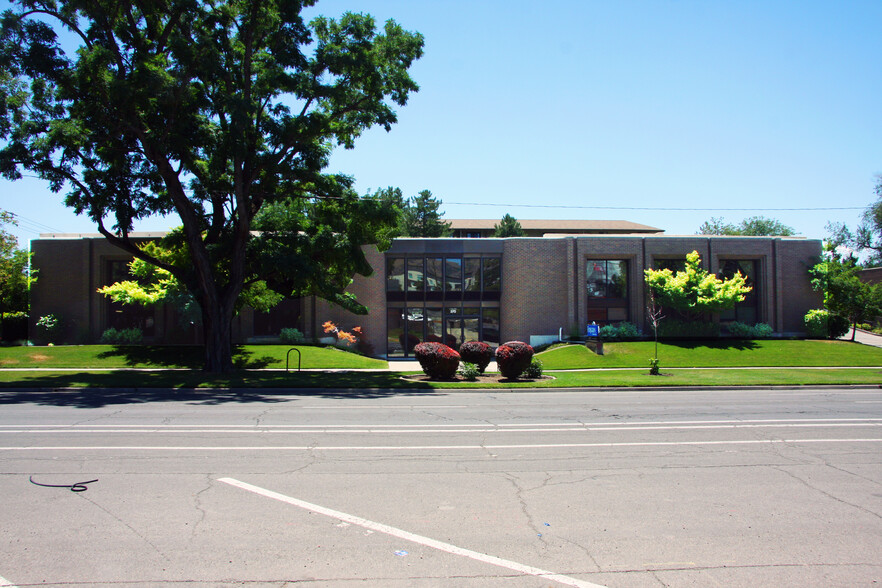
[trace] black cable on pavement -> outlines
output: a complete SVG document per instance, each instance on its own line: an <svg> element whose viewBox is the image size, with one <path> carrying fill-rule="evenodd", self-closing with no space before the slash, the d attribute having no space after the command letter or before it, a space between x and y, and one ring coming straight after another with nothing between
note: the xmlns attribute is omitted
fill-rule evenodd
<svg viewBox="0 0 882 588"><path fill-rule="evenodd" d="M54 485L39 483L34 481L32 476L30 476L29 479L32 484L43 487L60 488L69 488L73 492L82 492L87 490L87 484L99 481L97 479L76 483L71 485Z"/></svg>

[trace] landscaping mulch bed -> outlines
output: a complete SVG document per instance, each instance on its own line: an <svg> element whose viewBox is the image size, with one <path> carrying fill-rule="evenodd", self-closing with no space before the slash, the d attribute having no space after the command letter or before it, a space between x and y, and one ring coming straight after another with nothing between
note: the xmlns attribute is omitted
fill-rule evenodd
<svg viewBox="0 0 882 588"><path fill-rule="evenodd" d="M475 383L491 383L495 384L518 383L525 383L546 380L555 380L553 376L544 375L537 378L521 378L513 379L505 378L497 374L485 375L478 376L475 380L468 380L458 375L450 379L435 379L423 374L402 376L403 380L418 382L452 382Z"/></svg>

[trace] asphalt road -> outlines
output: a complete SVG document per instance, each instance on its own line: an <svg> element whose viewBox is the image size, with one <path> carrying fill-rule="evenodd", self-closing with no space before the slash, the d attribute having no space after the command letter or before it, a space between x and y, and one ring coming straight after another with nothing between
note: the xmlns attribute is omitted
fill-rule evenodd
<svg viewBox="0 0 882 588"><path fill-rule="evenodd" d="M105 395L92 405L79 393L0 394L0 586L162 586L380 586L387 587L584 586L870 586L882 583L882 390L803 390L633 392L369 393L349 398L333 392L313 396L249 394L154 395L142 402ZM34 485L66 485L93 480L83 492Z"/></svg>

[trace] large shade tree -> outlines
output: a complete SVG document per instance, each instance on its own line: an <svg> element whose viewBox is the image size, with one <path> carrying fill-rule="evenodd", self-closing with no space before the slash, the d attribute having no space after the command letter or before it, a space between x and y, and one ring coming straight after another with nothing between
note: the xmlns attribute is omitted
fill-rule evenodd
<svg viewBox="0 0 882 588"><path fill-rule="evenodd" d="M243 289L262 280L267 269L298 268L297 278L318 281L313 289L284 279L294 292L312 289L346 304L340 293L354 271L371 271L358 247L371 239L361 228L360 215L378 216L376 201L362 202L352 190L352 178L322 173L335 146L352 148L357 137L373 125L389 130L400 107L418 87L409 75L410 64L422 54L423 38L390 21L379 31L370 15L344 14L339 20L317 17L308 23L302 13L315 0L174 0L97 2L82 0L18 0L2 17L0 43L0 174L17 180L25 169L45 179L55 192L66 191L65 204L90 217L108 241L171 275L189 291L200 306L206 346L206 370L232 370L231 322ZM178 215L181 241L170 255L153 255L130 238L136 221L154 214ZM255 217L265 206L297 200L294 214L276 221L277 233L261 237L253 232ZM320 249L324 257L309 259Z"/></svg>

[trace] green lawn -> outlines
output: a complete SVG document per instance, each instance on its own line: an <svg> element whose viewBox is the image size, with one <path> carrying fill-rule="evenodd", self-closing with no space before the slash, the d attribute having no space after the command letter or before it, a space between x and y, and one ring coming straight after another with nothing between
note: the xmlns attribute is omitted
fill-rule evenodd
<svg viewBox="0 0 882 588"><path fill-rule="evenodd" d="M558 347L539 354L545 369L554 379L518 382L484 383L407 381L396 372L301 372L268 371L264 368L284 368L288 346L242 346L236 349L235 362L240 371L222 376L202 373L202 348L194 346L73 346L0 348L0 368L44 368L40 371L0 370L0 387L73 388L225 388L328 389L340 394L377 394L383 390L419 392L450 388L584 388L599 387L785 385L790 386L836 384L882 384L882 349L841 341L739 341L659 344L659 353L663 376L648 376L648 360L653 354L653 342L607 343L605 356L598 356L579 345ZM301 346L303 369L353 370L366 368L388 369L388 363L332 348ZM769 366L773 369L700 369L704 368L753 367ZM0 401L16 401L14 392L0 396ZM607 368L607 371L572 371L582 368ZM52 371L52 368L81 368L76 371ZM826 369L796 369L819 365ZM134 371L125 368L146 368L150 371ZM291 354L293 364L296 369L296 354Z"/></svg>
<svg viewBox="0 0 882 588"><path fill-rule="evenodd" d="M882 366L882 349L845 341L801 340L766 340L748 341L733 340L729 341L671 342L658 344L658 355L662 368L683 367L752 367L821 366L832 367L855 366ZM554 348L538 354L545 370L563 370L592 368L647 367L649 358L654 357L654 343L647 341L604 344L604 356L598 356L582 345L568 345Z"/></svg>
<svg viewBox="0 0 882 588"><path fill-rule="evenodd" d="M0 368L158 368L177 368L200 369L203 364L203 348L199 346L133 346L88 345L82 346L24 347L0 347ZM387 361L366 357L331 347L297 346L302 355L302 369L387 369ZM234 350L234 363L237 368L253 369L268 368L285 368L287 352L292 346L282 345L243 345ZM292 368L297 368L297 353L290 354Z"/></svg>

